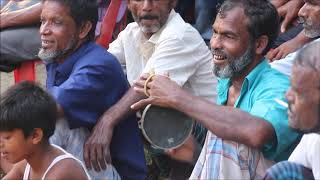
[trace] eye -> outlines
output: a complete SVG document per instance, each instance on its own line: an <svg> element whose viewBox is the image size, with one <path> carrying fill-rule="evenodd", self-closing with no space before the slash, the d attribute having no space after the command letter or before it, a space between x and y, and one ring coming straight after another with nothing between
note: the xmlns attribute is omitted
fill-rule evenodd
<svg viewBox="0 0 320 180"><path fill-rule="evenodd" d="M12 137L9 135L4 135L0 137L2 138L0 139L7 140L8 140Z"/></svg>
<svg viewBox="0 0 320 180"><path fill-rule="evenodd" d="M225 37L231 39L235 39L235 37L231 34L225 34Z"/></svg>
<svg viewBox="0 0 320 180"><path fill-rule="evenodd" d="M46 23L45 22L45 19L42 19L41 17L40 22L42 24Z"/></svg>
<svg viewBox="0 0 320 180"><path fill-rule="evenodd" d="M62 21L58 20L54 20L53 23L57 25L61 25L62 23Z"/></svg>

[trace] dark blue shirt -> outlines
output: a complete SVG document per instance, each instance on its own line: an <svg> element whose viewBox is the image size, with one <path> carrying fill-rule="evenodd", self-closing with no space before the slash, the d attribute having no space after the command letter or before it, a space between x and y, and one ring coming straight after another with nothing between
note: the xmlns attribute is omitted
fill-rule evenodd
<svg viewBox="0 0 320 180"><path fill-rule="evenodd" d="M106 110L118 101L128 89L128 85L123 72L119 63L107 50L92 42L84 44L71 55L61 64L54 62L46 65L47 71L47 88L54 97L59 105L61 106L68 121L70 128L87 127L90 129L94 126L98 119L103 113ZM144 156L143 147L140 136L136 118L131 117L124 120L115 127L111 144L111 153L113 164L123 179L146 179L146 166Z"/></svg>

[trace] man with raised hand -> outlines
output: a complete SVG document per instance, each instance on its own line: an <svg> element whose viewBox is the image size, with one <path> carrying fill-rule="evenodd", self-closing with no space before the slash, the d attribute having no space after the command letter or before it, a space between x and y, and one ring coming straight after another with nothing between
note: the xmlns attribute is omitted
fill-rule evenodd
<svg viewBox="0 0 320 180"><path fill-rule="evenodd" d="M206 127L209 131L203 148L190 179L251 179L263 177L267 169L275 162L287 159L301 136L288 127L287 109L279 104L276 99L284 99L284 95L289 86L289 78L276 70L271 68L264 56L277 36L279 27L279 16L274 6L266 0L227 0L221 6L213 26L213 35L211 39L211 45L214 66L213 71L219 78L217 88L217 103L215 104L204 99L193 95L185 91L167 77L161 76L156 76L147 85L147 90L150 95L149 99L144 99L133 105L132 109L137 109L148 104L152 104L176 109L185 113ZM190 148L195 143L189 142L183 151L174 151L171 157L191 162L195 148ZM139 93L143 93L143 87L145 83L145 77L141 77L135 85L135 90Z"/></svg>

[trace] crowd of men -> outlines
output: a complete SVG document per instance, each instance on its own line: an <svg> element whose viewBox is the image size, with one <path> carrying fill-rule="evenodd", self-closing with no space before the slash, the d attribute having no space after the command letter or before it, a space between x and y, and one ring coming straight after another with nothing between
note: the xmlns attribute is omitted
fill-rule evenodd
<svg viewBox="0 0 320 180"><path fill-rule="evenodd" d="M42 154L47 157L43 164L33 162L31 156L36 152L42 152L49 142L62 148L74 158L81 161L81 165L85 164L86 168L74 167L75 171L84 171L81 178L96 179L146 179L148 172L145 153L157 162L160 170L169 169L169 179L241 179L320 178L320 103L320 0L273 1L263 0L224 0L217 10L217 14L212 25L212 36L208 47L199 32L184 20L174 9L179 0L126 0L126 4L134 19L106 49L95 43L95 32L98 19L98 8L96 0L44 0L28 6L24 16L31 21L24 21L23 25L18 23L25 10L14 12L1 11L1 19L13 18L18 24L0 23L1 35L8 39L1 40L1 46L10 48L0 48L0 71L10 71L15 68L18 54L9 50L15 43L5 34L12 33L12 39L22 42L21 38L26 38L28 43L38 39L34 46L24 46L44 62L47 72L46 90L55 101L57 108L57 118L55 131L45 142L46 146L41 146L44 142L35 140L34 136L22 144L27 148L26 153L13 149L11 135L15 125L7 125L10 119L16 120L8 114L10 108L0 108L0 123L5 125L0 130L0 151L2 157L0 163L1 167L7 174L4 179L16 178L49 177L51 170L54 175L61 173L48 165L61 153ZM149 104L171 108L185 113L196 121L193 132L183 145L175 149L160 153L143 140L138 125L138 113ZM1 100L1 106L9 106L11 101L19 103L18 93L9 93L25 88L30 90L30 85L9 89ZM28 36L24 31L36 35L34 21L40 20L39 37ZM9 154L14 154L27 162L20 163ZM37 109L30 109L29 113L37 113ZM65 164L60 162L56 165L61 167ZM24 136L29 139L29 133ZM38 129L37 125L31 128ZM76 178L70 175L65 177ZM12 48L20 52L24 51Z"/></svg>

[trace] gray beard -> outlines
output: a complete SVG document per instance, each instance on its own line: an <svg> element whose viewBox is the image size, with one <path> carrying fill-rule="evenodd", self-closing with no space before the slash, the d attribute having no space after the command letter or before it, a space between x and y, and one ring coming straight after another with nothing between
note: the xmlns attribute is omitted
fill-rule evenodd
<svg viewBox="0 0 320 180"><path fill-rule="evenodd" d="M61 57L66 54L71 50L75 48L76 44L77 44L75 39L73 37L69 42L68 46L64 49L62 50L58 50L52 51L44 49L45 48L40 48L39 52L38 53L38 57L45 63L43 64L48 64L54 62L57 58Z"/></svg>
<svg viewBox="0 0 320 180"><path fill-rule="evenodd" d="M306 20L301 18L302 24L303 22L304 31L303 31L306 36L310 38L315 38L319 36L320 36L320 25L316 25L312 23L313 22L307 19Z"/></svg>
<svg viewBox="0 0 320 180"><path fill-rule="evenodd" d="M220 78L231 78L237 75L246 68L248 64L250 64L253 60L253 59L255 53L252 44L250 43L246 51L241 57L237 58L231 57L227 54L227 58L229 62L229 64L223 67L213 65L213 71L216 76ZM222 53L226 54L225 52Z"/></svg>
<svg viewBox="0 0 320 180"><path fill-rule="evenodd" d="M147 27L141 24L140 22L141 20L137 17L132 14L132 16L135 22L137 22L137 24L138 24L140 28L143 33L155 33L159 31L161 27L161 25L159 24L154 25L150 27Z"/></svg>

